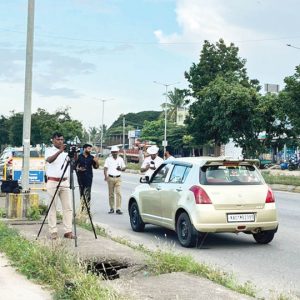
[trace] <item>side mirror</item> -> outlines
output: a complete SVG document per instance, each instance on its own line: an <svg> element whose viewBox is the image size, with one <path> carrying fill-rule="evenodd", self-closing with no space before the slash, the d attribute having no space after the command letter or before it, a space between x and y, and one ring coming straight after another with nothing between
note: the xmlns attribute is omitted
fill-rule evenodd
<svg viewBox="0 0 300 300"><path fill-rule="evenodd" d="M149 183L149 176L144 176L146 177L140 177L140 183Z"/></svg>

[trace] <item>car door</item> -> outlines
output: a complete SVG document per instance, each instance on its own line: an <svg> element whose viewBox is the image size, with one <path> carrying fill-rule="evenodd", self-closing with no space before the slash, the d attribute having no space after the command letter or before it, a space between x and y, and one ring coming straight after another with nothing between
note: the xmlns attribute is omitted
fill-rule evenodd
<svg viewBox="0 0 300 300"><path fill-rule="evenodd" d="M175 225L174 218L177 210L179 206L178 204L180 200L186 193L185 193L183 185L191 169L191 165L179 164L175 163L171 173L167 181L164 185L164 187L160 194L161 195L161 199L163 214L162 219L165 226L173 230Z"/></svg>
<svg viewBox="0 0 300 300"><path fill-rule="evenodd" d="M161 225L162 221L162 215L161 198L160 194L163 187L162 186L164 183L168 174L170 168L170 164L162 164L153 175L149 184L149 189L143 191L139 194L142 209L141 214L143 215L143 219L148 222L154 224Z"/></svg>

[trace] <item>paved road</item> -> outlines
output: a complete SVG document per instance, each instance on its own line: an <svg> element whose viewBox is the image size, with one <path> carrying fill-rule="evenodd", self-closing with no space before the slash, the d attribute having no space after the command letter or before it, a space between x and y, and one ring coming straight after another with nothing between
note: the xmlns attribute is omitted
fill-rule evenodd
<svg viewBox="0 0 300 300"><path fill-rule="evenodd" d="M109 207L108 205L107 186L103 179L103 171L97 170L94 175L94 180L92 196L92 205L93 221L107 225L112 234L124 237L134 242L144 244L151 248L164 247L187 254L192 255L196 260L214 265L228 272L233 272L241 283L249 280L256 285L257 289L261 291L262 296L268 295L270 298L274 291L287 293L292 291L300 296L300 261L299 257L300 249L300 236L299 232L300 224L300 198L299 194L283 192L275 192L276 199L279 215L280 226L274 240L268 245L257 245L251 235L239 234L240 235L228 234L209 234L205 242L201 248L185 249L179 245L176 235L171 231L161 228L153 226L146 226L145 233L136 233L131 230L126 206L128 197L133 189L139 182L139 176L134 174L123 174L122 192L124 199L122 204L124 213L122 216L108 214Z"/></svg>

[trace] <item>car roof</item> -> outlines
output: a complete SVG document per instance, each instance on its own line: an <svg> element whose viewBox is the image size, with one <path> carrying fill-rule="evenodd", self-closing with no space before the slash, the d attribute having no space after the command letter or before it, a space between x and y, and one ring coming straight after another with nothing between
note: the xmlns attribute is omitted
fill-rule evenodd
<svg viewBox="0 0 300 300"><path fill-rule="evenodd" d="M226 162L240 163L253 164L258 164L260 160L256 159L238 159L230 157L222 156L217 157L207 156L201 156L197 157L183 157L177 158L173 161L194 164L202 165L207 164L214 164L214 163L218 164Z"/></svg>

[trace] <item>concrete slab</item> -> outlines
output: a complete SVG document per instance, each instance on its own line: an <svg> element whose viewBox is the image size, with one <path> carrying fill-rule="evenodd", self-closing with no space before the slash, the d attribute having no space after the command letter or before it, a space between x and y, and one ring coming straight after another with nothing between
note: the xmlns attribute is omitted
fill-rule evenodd
<svg viewBox="0 0 300 300"><path fill-rule="evenodd" d="M39 285L35 284L27 279L10 266L10 264L6 257L0 252L0 299L13 300L27 299L34 300L48 300L52 299L50 291L45 289Z"/></svg>
<svg viewBox="0 0 300 300"><path fill-rule="evenodd" d="M59 225L59 239L55 241L49 240L46 226L43 230L38 240L42 244L50 247L55 244L61 244L72 253L78 255L81 259L89 261L102 263L109 262L116 264L122 265L127 267L118 271L119 279L114 280L104 281L104 284L114 288L118 293L128 299L167 299L192 299L208 299L212 300L217 299L226 299L230 300L245 299L250 299L252 298L237 293L201 277L196 276L184 273L175 273L152 276L147 272L147 261L148 257L144 254L125 245L113 241L107 238L99 236L95 239L93 232L77 227L78 247L74 247L74 240L69 240L62 238L63 234ZM41 224L35 224L25 225L24 223L21 225L13 225L14 228L18 229L23 236L30 240L35 240Z"/></svg>

